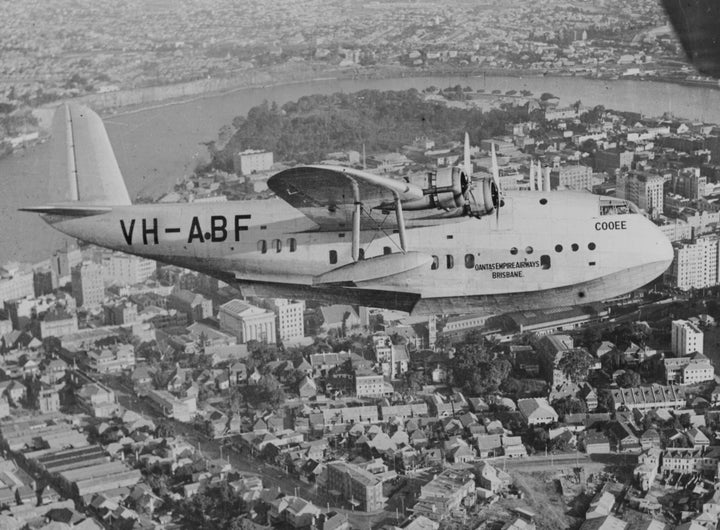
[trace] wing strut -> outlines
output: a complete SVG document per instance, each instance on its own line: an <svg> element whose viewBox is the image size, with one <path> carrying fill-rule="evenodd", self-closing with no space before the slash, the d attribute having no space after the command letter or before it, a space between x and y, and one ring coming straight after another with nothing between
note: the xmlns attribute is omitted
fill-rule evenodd
<svg viewBox="0 0 720 530"><path fill-rule="evenodd" d="M393 191L395 205L395 209L397 222L400 241L401 248L403 253L406 253L407 250L406 245L406 238L405 225L402 207L402 203L399 194L395 191Z"/></svg>
<svg viewBox="0 0 720 530"><path fill-rule="evenodd" d="M360 193L359 186L355 180L351 180L354 199L354 209L352 219L353 223L352 242L352 258L355 262L359 261L361 217L362 204L360 200Z"/></svg>

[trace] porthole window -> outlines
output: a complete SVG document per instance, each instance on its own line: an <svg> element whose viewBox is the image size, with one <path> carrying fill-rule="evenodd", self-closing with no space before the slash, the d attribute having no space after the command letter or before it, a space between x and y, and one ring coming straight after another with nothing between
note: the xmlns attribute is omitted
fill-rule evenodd
<svg viewBox="0 0 720 530"><path fill-rule="evenodd" d="M272 247L276 253L277 253L281 252L282 248L282 242L280 239L276 239L272 241Z"/></svg>
<svg viewBox="0 0 720 530"><path fill-rule="evenodd" d="M469 269L470 269L474 268L475 264L475 255L473 254L466 254L465 257L465 267Z"/></svg>
<svg viewBox="0 0 720 530"><path fill-rule="evenodd" d="M265 240L259 240L257 244L257 250L261 252L263 254L267 253L267 241Z"/></svg>
<svg viewBox="0 0 720 530"><path fill-rule="evenodd" d="M563 251L563 246L559 244L555 246L555 251L559 253Z"/></svg>
<svg viewBox="0 0 720 530"><path fill-rule="evenodd" d="M452 269L454 266L454 257L451 255L446 255L446 263L447 269Z"/></svg>
<svg viewBox="0 0 720 530"><path fill-rule="evenodd" d="M591 250L591 251L596 249L596 244L594 242L590 242L588 245L588 249Z"/></svg>
<svg viewBox="0 0 720 530"><path fill-rule="evenodd" d="M551 265L551 259L549 255L541 255L540 260L541 269L546 270L550 269Z"/></svg>
<svg viewBox="0 0 720 530"><path fill-rule="evenodd" d="M383 249L383 253L384 255L388 255L391 254L391 247L387 246L386 245Z"/></svg>
<svg viewBox="0 0 720 530"><path fill-rule="evenodd" d="M295 238L289 238L287 241L287 245L290 252L295 252L297 247L297 243Z"/></svg>
<svg viewBox="0 0 720 530"><path fill-rule="evenodd" d="M534 251L533 247L531 246L527 246L525 250L527 254L532 254Z"/></svg>
<svg viewBox="0 0 720 530"><path fill-rule="evenodd" d="M438 256L434 255L432 257L433 262L432 260L431 270L437 270L439 267L439 260Z"/></svg>
<svg viewBox="0 0 720 530"><path fill-rule="evenodd" d="M516 247L512 247L510 250L510 253L513 255L517 255L518 253L518 249Z"/></svg>
<svg viewBox="0 0 720 530"><path fill-rule="evenodd" d="M574 242L571 246L572 251L576 252L577 251L579 250L579 245L575 243Z"/></svg>
<svg viewBox="0 0 720 530"><path fill-rule="evenodd" d="M329 260L330 264L336 264L338 260L337 251L335 250L330 250L329 253Z"/></svg>

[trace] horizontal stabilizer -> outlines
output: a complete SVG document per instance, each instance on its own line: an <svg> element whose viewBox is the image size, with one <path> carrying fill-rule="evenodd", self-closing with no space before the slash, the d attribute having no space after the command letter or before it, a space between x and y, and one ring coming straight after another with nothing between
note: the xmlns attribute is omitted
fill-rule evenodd
<svg viewBox="0 0 720 530"><path fill-rule="evenodd" d="M55 205L31 207L25 207L18 209L21 211L36 213L47 215L55 215L69 217L86 217L103 214L112 211L112 207L82 205L74 203L67 205Z"/></svg>
<svg viewBox="0 0 720 530"><path fill-rule="evenodd" d="M421 267L431 265L432 257L426 254L414 252L396 253L379 256L351 263L330 271L314 278L312 283L316 285L346 283L357 283L374 280L406 272Z"/></svg>
<svg viewBox="0 0 720 530"><path fill-rule="evenodd" d="M76 201L96 205L130 205L131 201L106 131L101 119L95 112L88 108L74 103L69 103L61 106L55 113L52 130L53 155L51 173L64 175L64 182L61 182L61 201Z"/></svg>

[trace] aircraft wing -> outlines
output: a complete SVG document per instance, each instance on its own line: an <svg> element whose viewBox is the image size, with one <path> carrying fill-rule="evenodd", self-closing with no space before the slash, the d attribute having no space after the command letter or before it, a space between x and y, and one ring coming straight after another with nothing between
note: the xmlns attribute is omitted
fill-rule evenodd
<svg viewBox="0 0 720 530"><path fill-rule="evenodd" d="M359 170L340 166L304 166L285 170L273 175L268 181L268 187L278 196L319 225L321 230L350 230L357 196L363 207L361 227L376 227L378 222L370 217L371 210L385 204L392 204L397 196L401 201L423 198L423 192L420 187L401 181Z"/></svg>

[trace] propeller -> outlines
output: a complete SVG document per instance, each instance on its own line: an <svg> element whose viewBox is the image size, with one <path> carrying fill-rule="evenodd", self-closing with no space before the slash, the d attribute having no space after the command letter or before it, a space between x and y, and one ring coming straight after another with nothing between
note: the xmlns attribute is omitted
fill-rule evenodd
<svg viewBox="0 0 720 530"><path fill-rule="evenodd" d="M492 177L492 184L491 191L492 201L496 214L496 221L499 221L499 209L501 205L501 201L499 183L499 171L494 142L492 142L491 145Z"/></svg>

